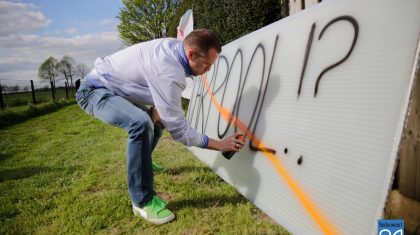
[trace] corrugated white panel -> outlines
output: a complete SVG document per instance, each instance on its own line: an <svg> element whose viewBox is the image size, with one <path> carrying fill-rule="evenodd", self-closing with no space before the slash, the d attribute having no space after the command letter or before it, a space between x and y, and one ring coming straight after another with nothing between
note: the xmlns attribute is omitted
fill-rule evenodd
<svg viewBox="0 0 420 235"><path fill-rule="evenodd" d="M381 216L393 173L396 156L411 87L420 30L420 0L397 1L387 0L339 0L324 2L316 6L263 28L224 46L218 62L206 76L210 91L201 78L196 78L188 116L190 123L200 131L215 139L224 135L228 122L219 112L223 109L219 105L233 113L248 128L240 128L268 148L275 150L275 154L245 148L230 160L225 160L219 152L190 148L197 157L211 166L223 179L232 184L245 196L280 224L294 234L376 234L377 221ZM328 67L343 59L342 63L323 73ZM231 135L235 128L231 125L226 134ZM308 63L304 67L305 57Z"/></svg>

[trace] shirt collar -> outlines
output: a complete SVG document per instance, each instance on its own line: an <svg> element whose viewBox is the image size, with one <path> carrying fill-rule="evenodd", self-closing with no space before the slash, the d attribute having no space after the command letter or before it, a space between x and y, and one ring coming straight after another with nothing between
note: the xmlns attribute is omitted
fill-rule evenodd
<svg viewBox="0 0 420 235"><path fill-rule="evenodd" d="M177 48L179 60L184 69L186 76L189 77L193 76L193 73L189 64L184 50L183 43L179 43L178 47Z"/></svg>

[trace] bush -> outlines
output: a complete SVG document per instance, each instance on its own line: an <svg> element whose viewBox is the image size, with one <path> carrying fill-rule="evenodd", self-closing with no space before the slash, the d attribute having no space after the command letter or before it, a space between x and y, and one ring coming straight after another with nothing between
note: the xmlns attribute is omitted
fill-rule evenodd
<svg viewBox="0 0 420 235"><path fill-rule="evenodd" d="M259 29L288 15L288 1L284 0L231 0L225 1L217 0L186 0L181 3L178 10L170 25L168 31L169 36L176 37L177 27L179 23L180 17L184 14L187 9L193 9L193 14L195 23L194 28L208 28L217 34L222 44L226 44L240 37Z"/></svg>

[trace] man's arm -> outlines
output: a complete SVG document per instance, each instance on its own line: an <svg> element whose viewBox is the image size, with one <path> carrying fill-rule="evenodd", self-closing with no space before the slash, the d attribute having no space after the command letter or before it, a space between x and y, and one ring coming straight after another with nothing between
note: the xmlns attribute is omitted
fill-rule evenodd
<svg viewBox="0 0 420 235"><path fill-rule="evenodd" d="M207 149L215 150L224 152L225 151L234 151L236 152L243 148L243 147L245 143L245 138L238 138L243 134L235 134L233 135L228 137L222 140L217 140L209 138ZM151 118L153 123L159 123L164 128L162 123L160 121L160 117L158 112L153 106L151 109Z"/></svg>

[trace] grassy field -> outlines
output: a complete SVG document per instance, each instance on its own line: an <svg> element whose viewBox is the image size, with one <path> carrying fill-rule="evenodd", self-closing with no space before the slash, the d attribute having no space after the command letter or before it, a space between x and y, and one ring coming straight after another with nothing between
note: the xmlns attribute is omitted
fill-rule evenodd
<svg viewBox="0 0 420 235"><path fill-rule="evenodd" d="M155 184L160 196L169 202L169 208L177 215L176 220L168 224L158 226L150 224L132 214L126 185L125 156L126 133L122 130L104 124L86 115L75 105L70 105L52 113L28 120L0 130L0 234L164 234L289 234L238 193L235 188L227 184L207 167L196 159L187 149L171 140L166 132L153 155L154 161L165 166L168 170L155 174Z"/></svg>
<svg viewBox="0 0 420 235"><path fill-rule="evenodd" d="M62 108L62 107L77 103L73 100L68 101L66 100L59 100L57 101L51 101L35 105L31 104L27 105L9 108L4 111L0 111L0 129L3 129L17 123L20 123L26 120L49 113L50 113Z"/></svg>

